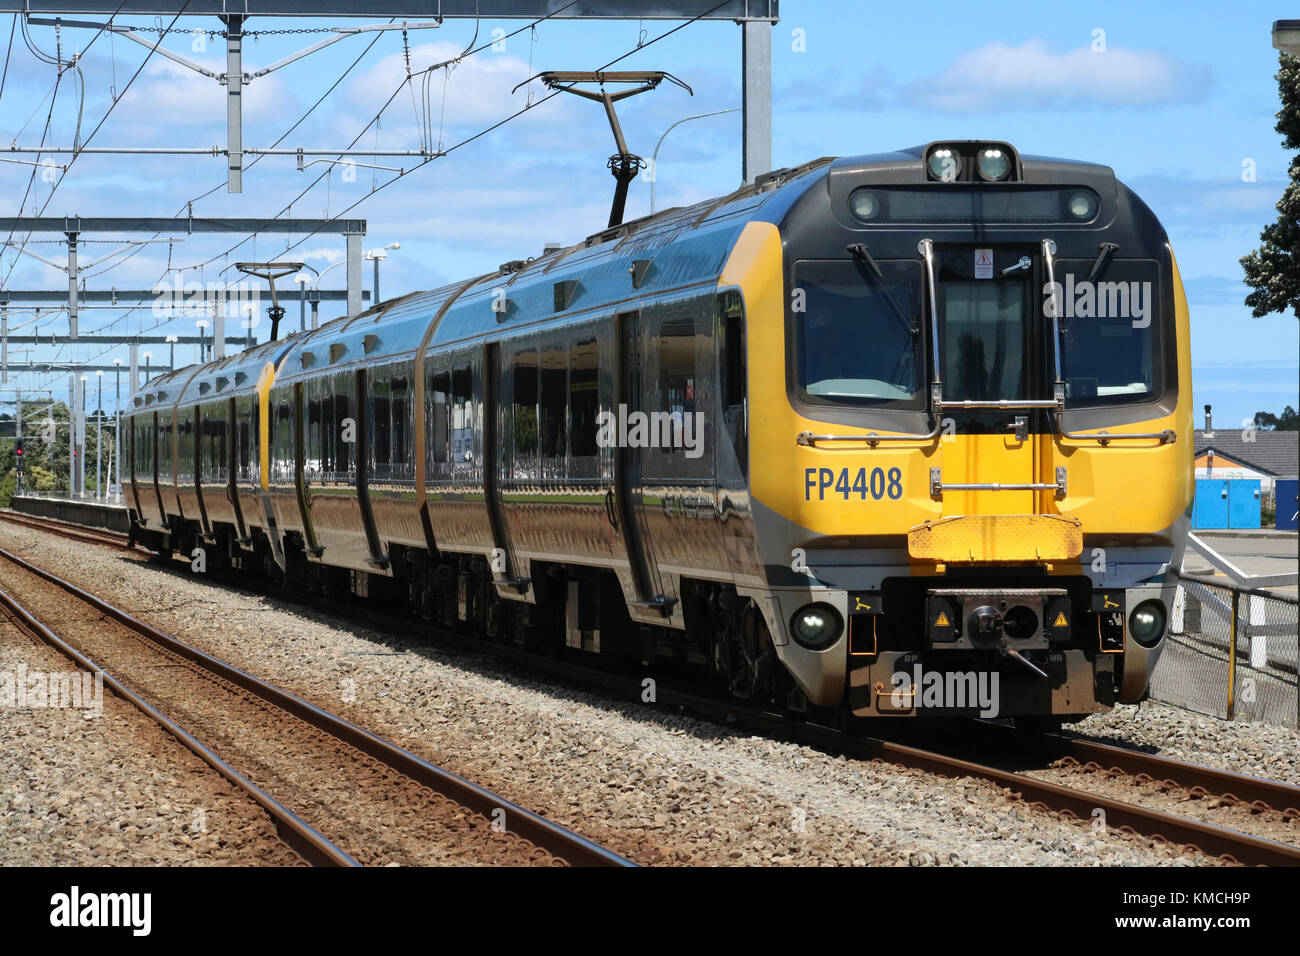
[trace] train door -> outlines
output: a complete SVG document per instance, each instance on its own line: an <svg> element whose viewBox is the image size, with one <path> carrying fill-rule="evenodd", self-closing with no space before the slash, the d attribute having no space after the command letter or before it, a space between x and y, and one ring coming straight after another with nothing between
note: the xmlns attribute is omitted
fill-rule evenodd
<svg viewBox="0 0 1300 956"><path fill-rule="evenodd" d="M488 506L489 520L494 548L488 557L491 574L499 589L508 589L518 592L526 592L531 583L514 552L507 530L501 488L502 461L505 444L511 437L501 435L502 415L502 362L500 344L495 342L486 344L484 351L483 392L484 396L482 481Z"/></svg>
<svg viewBox="0 0 1300 956"><path fill-rule="evenodd" d="M241 437L248 432L250 426L245 424L241 433L237 415L237 400L232 397L227 400L226 452L227 462L227 481L225 494L233 510L238 531L238 537L241 542L247 541L249 537L245 524L238 492L238 484L241 460Z"/></svg>
<svg viewBox="0 0 1300 956"><path fill-rule="evenodd" d="M673 602L665 595L654 556L646 512L648 501L644 494L645 432L644 425L638 432L637 423L650 409L643 408L644 376L648 367L642 318L638 311L615 316L617 352L615 391L617 402L612 423L614 452L614 505L627 549L630 571L639 599L629 603L633 608L654 609L664 614L671 613Z"/></svg>
<svg viewBox="0 0 1300 956"><path fill-rule="evenodd" d="M193 479L193 487L198 507L200 524L203 534L212 536L212 528L203 494L204 454L211 430L211 424L199 404L194 404L191 411L192 416L191 420L193 452L191 456L191 463Z"/></svg>
<svg viewBox="0 0 1300 956"><path fill-rule="evenodd" d="M152 481L154 496L158 509L160 527L164 529L168 527L167 515L161 485L166 470L170 470L171 454L163 457L166 447L172 442L170 428L163 434L164 422L167 414L154 411L151 422L152 454Z"/></svg>
<svg viewBox="0 0 1300 956"><path fill-rule="evenodd" d="M939 326L937 355L942 387L940 466L931 469L931 492L942 499L944 516L1037 514L1037 436L1044 431L1046 417L1042 410L1052 386L1036 356L1041 355L1043 342L1032 283L1041 271L1041 250L1017 245L975 248L965 245L935 248L935 272Z"/></svg>
<svg viewBox="0 0 1300 956"><path fill-rule="evenodd" d="M131 497L135 504L135 510L141 521L145 520L136 477L139 465L136 450L136 444L139 419L133 415L129 420L126 436L125 460L130 464L130 471L129 480ZM123 423L128 421L126 418L119 418L119 434ZM119 459L119 481L121 481L121 463Z"/></svg>
<svg viewBox="0 0 1300 956"><path fill-rule="evenodd" d="M356 458L356 486L358 507L370 556L366 562L380 568L387 568L391 561L379 541L372 510L369 489L370 467L373 460L373 442L372 429L376 427L365 368L355 371L356 420L357 432L354 447ZM388 429L388 421L382 427Z"/></svg>

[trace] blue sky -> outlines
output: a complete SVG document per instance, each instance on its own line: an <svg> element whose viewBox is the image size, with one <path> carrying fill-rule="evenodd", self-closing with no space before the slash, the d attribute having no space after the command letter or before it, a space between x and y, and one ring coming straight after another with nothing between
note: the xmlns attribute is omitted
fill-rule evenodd
<svg viewBox="0 0 1300 956"><path fill-rule="evenodd" d="M1031 17L980 4L911 7L906 14L854 0L785 0L773 33L774 161L789 166L822 155L852 155L948 138L1001 139L1025 152L1105 162L1150 204L1169 232L1187 287L1192 316L1195 404L1213 403L1219 423L1299 404L1298 322L1290 315L1253 319L1244 305L1239 258L1253 248L1283 189L1289 158L1273 128L1277 99L1270 23L1298 12L1278 3L1182 3L1176 16L1161 5L1114 3L1035 8ZM363 200L348 216L368 219L367 248L402 241L383 266L384 297L484 272L505 260L537 254L547 241L573 241L604 226L612 181L603 164L613 145L600 106L564 95L368 196L393 173L359 168L350 183L338 168L292 207L297 216L327 216ZM593 69L631 51L617 68L669 70L694 87L694 97L667 85L620 108L631 148L648 156L665 129L683 116L740 106L740 30L732 23L699 23L636 50L676 24L652 21L582 23L548 22L433 75L428 124L416 97L404 88L361 143L388 149L418 148L423 136L451 147L545 93L537 84L512 94L510 89L541 69ZM173 215L217 185L192 207L198 216L264 216L277 213L326 167L299 172L292 158L265 158L246 174L243 195L227 196L221 156L137 157L84 155L58 184L46 214ZM271 146L341 76L337 87L280 145L337 148L357 136L405 77L401 34L354 36L247 86L244 141L248 146ZM157 55L126 88L147 50L133 42L102 36L83 52L83 139L121 95L91 145L207 147L225 142L224 87ZM164 277L211 281L234 261L294 257L322 270L342 255L341 237L260 237L224 254L240 237L191 237L184 243L152 245L92 270L90 288L150 286ZM656 190L660 208L717 195L736 187L740 176L740 119L735 112L679 126L662 146ZM18 32L0 105L0 137L26 146L40 141L55 71L29 52ZM473 21L448 21L441 29L411 32L411 63L416 70L460 54L475 36ZM193 334L193 318L166 322L144 311L85 311L81 328ZM67 278L39 261L0 251L0 273L9 288L59 288ZM266 65L321 38L309 35L261 36L246 43L246 69ZM108 361L126 351L90 344L10 352L12 359ZM75 134L79 97L66 77L55 104L47 142L68 144ZM0 162L0 208L14 216L31 168ZM196 51L191 36L171 36L165 46L223 72L221 40ZM252 20L250 30L331 27L328 21ZM628 217L649 211L649 183L633 185ZM92 31L64 29L63 50L84 51ZM480 43L522 24L484 21L477 29ZM34 26L29 31L39 49L54 51L54 29ZM66 378L25 375L22 384L66 390ZM23 212L50 197L51 184L38 181ZM182 28L216 29L214 18L185 18ZM66 330L66 317L43 320L41 331ZM412 167L412 159L378 159L380 165ZM60 259L59 246L37 245L35 251ZM0 18L0 46L8 40L9 18ZM342 284L340 267L325 282Z"/></svg>

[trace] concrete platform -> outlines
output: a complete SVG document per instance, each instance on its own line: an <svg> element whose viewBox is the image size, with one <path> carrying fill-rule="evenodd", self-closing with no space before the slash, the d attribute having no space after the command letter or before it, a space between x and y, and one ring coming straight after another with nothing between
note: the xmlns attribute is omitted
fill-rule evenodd
<svg viewBox="0 0 1300 956"><path fill-rule="evenodd" d="M104 528L115 531L126 532L130 529L129 512L124 502L97 501L93 499L74 499L25 495L12 497L10 506L14 511L39 517L51 518L71 523Z"/></svg>

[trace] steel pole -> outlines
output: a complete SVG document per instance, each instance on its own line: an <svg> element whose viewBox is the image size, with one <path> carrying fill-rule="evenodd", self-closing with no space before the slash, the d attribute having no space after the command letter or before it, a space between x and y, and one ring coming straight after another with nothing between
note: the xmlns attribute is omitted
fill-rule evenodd
<svg viewBox="0 0 1300 956"><path fill-rule="evenodd" d="M100 499L104 498L103 491L102 448L102 402L103 382L102 373L98 377L97 416L97 465L96 476L97 482L96 497Z"/></svg>
<svg viewBox="0 0 1300 956"><path fill-rule="evenodd" d="M76 374L70 376L69 383L68 419L69 433L69 496L75 494L76 455L75 426L76 386Z"/></svg>
<svg viewBox="0 0 1300 956"><path fill-rule="evenodd" d="M112 482L112 464L116 464L119 489L121 484L120 463L121 454L120 431L120 375L121 367L118 366L115 376L115 441L114 460L110 467L110 486Z"/></svg>
<svg viewBox="0 0 1300 956"><path fill-rule="evenodd" d="M79 412L77 422L78 454L78 494L84 497L85 465L85 421L86 387L84 382L78 378L79 393Z"/></svg>
<svg viewBox="0 0 1300 956"><path fill-rule="evenodd" d="M742 23L743 121L743 180L748 184L758 176L772 169L772 90L771 21L747 20Z"/></svg>
<svg viewBox="0 0 1300 956"><path fill-rule="evenodd" d="M16 441L15 449L21 448L23 444L23 403L21 390L17 394L16 425L15 423ZM17 455L16 466L16 495L21 495L22 491L23 457Z"/></svg>

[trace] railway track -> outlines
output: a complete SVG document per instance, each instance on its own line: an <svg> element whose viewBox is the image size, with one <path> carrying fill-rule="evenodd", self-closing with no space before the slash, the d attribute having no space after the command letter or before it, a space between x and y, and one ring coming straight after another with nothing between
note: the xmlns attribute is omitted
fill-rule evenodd
<svg viewBox="0 0 1300 956"><path fill-rule="evenodd" d="M104 672L106 684L150 715L269 813L282 836L308 863L328 865L451 864L629 865L627 861L583 837L419 757L284 690L266 683L166 634L42 568L0 548L0 606L21 627L55 647L87 670Z"/></svg>
<svg viewBox="0 0 1300 956"><path fill-rule="evenodd" d="M126 534L105 529L97 529L49 518L36 517L9 510L0 510L0 518L9 523L54 534L72 540L104 545L126 551L136 550L128 543L128 538Z"/></svg>
<svg viewBox="0 0 1300 956"><path fill-rule="evenodd" d="M1128 776L1140 783L1152 783L1185 791L1195 798L1213 796L1234 804L1245 805L1253 812L1275 811L1287 822L1300 824L1300 787L1268 779L1251 776L1089 739L1070 733L1041 734L1033 745L1052 760L1063 764L1114 776Z"/></svg>
<svg viewBox="0 0 1300 956"><path fill-rule="evenodd" d="M819 749L867 760L876 760L950 777L970 777L989 781L1044 811L1090 823L1102 810L1106 826L1153 840L1176 843L1231 862L1249 865L1300 865L1300 846L1154 809L1087 789L1036 778L1018 769L969 757L970 745L954 748L929 742L923 747L841 728L801 722L660 682L657 688L657 704L691 712L703 718L745 727ZM1002 726L981 723L983 740L995 740L1003 752L1031 752L1039 758L1154 782L1184 790L1193 796L1206 794L1259 811L1273 810L1291 824L1300 819L1300 788L1094 741L1071 734L1041 734L1026 736ZM544 659L511 646L485 643L409 619L315 599L311 603L374 628L376 624L423 639L433 636L463 650L489 654L553 676L597 687L623 700L641 700L643 675L632 677L554 659ZM238 577L235 585L264 595L285 597L281 590Z"/></svg>

